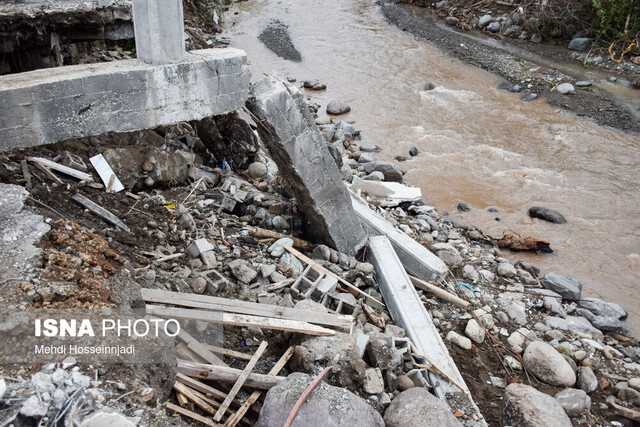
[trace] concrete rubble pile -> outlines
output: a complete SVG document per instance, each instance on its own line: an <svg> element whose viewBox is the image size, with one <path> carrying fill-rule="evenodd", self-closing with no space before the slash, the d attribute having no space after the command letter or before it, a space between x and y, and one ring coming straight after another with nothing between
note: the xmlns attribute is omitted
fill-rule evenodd
<svg viewBox="0 0 640 427"><path fill-rule="evenodd" d="M100 309L144 302L148 315L186 319L192 331L206 333L216 324L225 325L222 347L184 332L175 346L176 363L148 367L81 365L69 359L45 365L36 373L26 368L3 368L0 378L0 411L8 422L45 423L65 418L82 426L176 424L235 425L241 423L277 427L293 416L295 425L321 424L374 426L591 424L637 416L640 403L640 348L621 322L627 315L619 306L594 298L582 298L580 282L555 273L541 274L535 266L522 262L511 264L484 234L452 214L441 214L424 202L418 189L403 185L403 171L394 163L377 160L355 124L316 115L320 108L298 90L270 77L254 86L245 112L125 134L108 134L7 152L0 155L1 191L17 195L10 208L32 228L35 242L42 237L41 252L28 240L20 249L36 260L22 277L5 280L5 304L21 307ZM0 266L9 268L17 262L3 241ZM239 143L245 151L226 152L215 147ZM0 218L6 225L16 220L2 210ZM0 319L0 331L14 327L5 319Z"/></svg>

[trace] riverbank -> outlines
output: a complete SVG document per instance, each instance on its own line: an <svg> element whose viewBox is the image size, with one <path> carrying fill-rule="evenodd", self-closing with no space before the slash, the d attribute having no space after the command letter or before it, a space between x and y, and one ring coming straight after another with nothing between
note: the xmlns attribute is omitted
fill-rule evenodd
<svg viewBox="0 0 640 427"><path fill-rule="evenodd" d="M640 133L640 113L638 106L622 101L599 87L602 82L596 81L587 87L581 88L575 83L583 79L576 75L579 70L570 74L552 66L552 61L562 60L576 62L570 52L563 53L533 43L517 42L507 38L497 41L472 37L467 33L457 31L440 23L430 10L399 4L382 2L379 6L388 22L413 35L429 42L467 63L487 70L505 79L505 89L521 92L523 100L533 100L544 97L550 104L570 111L580 116L587 117L599 124L634 133ZM557 90L561 83L571 83L574 87L571 94L566 95ZM640 67L634 66L626 74L631 81L637 77ZM532 52L535 56L530 56L526 51Z"/></svg>

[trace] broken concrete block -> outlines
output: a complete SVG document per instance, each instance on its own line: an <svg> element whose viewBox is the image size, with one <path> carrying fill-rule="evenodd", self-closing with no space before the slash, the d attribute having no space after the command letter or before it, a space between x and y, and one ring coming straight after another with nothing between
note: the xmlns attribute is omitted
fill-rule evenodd
<svg viewBox="0 0 640 427"><path fill-rule="evenodd" d="M342 181L340 173L327 147L322 134L315 124L306 106L303 98L295 88L289 89L273 78L266 78L253 85L252 95L247 103L248 107L258 119L260 124L258 131L284 178L289 184L308 223L308 230L321 241L344 253L355 254L366 244L366 235L353 210L347 190Z"/></svg>
<svg viewBox="0 0 640 427"><path fill-rule="evenodd" d="M208 252L201 253L200 257L204 265L208 268L217 268L218 264L215 254L213 251L206 251Z"/></svg>
<svg viewBox="0 0 640 427"><path fill-rule="evenodd" d="M197 258L202 254L208 251L212 251L215 247L206 239L202 238L191 242L187 249L189 253L192 258Z"/></svg>
<svg viewBox="0 0 640 427"><path fill-rule="evenodd" d="M372 395L375 394L379 394L384 392L384 383L382 375L382 371L378 368L367 368L365 371L365 377L363 385L363 388L365 392Z"/></svg>
<svg viewBox="0 0 640 427"><path fill-rule="evenodd" d="M247 284L254 280L258 274L255 270L248 266L247 262L241 259L237 259L229 263L228 265L231 270L232 274L240 281Z"/></svg>

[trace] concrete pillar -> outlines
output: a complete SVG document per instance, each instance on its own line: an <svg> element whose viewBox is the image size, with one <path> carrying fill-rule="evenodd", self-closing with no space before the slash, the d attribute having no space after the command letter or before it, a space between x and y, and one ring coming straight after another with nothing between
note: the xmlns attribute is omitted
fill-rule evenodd
<svg viewBox="0 0 640 427"><path fill-rule="evenodd" d="M185 59L184 24L182 0L132 0L137 57L141 60L151 64L165 64L179 62Z"/></svg>

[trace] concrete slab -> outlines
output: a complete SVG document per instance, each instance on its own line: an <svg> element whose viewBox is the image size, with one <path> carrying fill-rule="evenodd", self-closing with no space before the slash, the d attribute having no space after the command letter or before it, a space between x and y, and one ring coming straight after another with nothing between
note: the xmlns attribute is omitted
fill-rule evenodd
<svg viewBox="0 0 640 427"><path fill-rule="evenodd" d="M356 254L366 243L367 237L351 205L347 189L341 179L341 175L321 133L310 114L302 96L295 87L288 87L284 83L273 78L266 78L256 83L252 88L252 96L246 104L259 121L258 130L261 138L278 167L281 174L290 186L307 221L307 229L320 241L346 254Z"/></svg>
<svg viewBox="0 0 640 427"><path fill-rule="evenodd" d="M0 77L0 134L4 135L0 142L0 152L22 147L42 145L69 139L102 134L106 132L125 132L157 127L229 113L243 106L248 96L250 75L245 52L236 48L197 50L186 54L185 60L174 64L154 66L138 60L117 61L106 63L61 67L55 70L45 69Z"/></svg>
<svg viewBox="0 0 640 427"><path fill-rule="evenodd" d="M426 281L435 280L447 274L448 269L445 263L439 258L402 231L398 230L381 216L370 208L367 202L352 192L350 192L355 212L365 226L372 234L385 236L390 240L397 255L408 272L414 276Z"/></svg>

